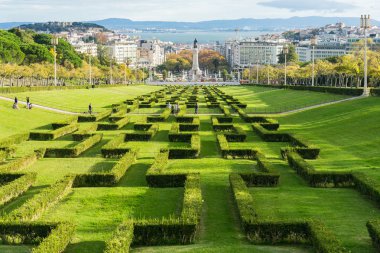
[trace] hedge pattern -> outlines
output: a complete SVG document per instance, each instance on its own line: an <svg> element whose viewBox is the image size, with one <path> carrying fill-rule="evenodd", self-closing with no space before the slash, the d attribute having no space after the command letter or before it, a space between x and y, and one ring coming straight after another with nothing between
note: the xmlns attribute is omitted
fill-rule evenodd
<svg viewBox="0 0 380 253"><path fill-rule="evenodd" d="M72 187L74 179L72 176L68 176L63 179L57 182L49 187L42 190L31 198L18 208L14 210L5 216L4 219L8 221L32 221L38 219L43 213L45 211L56 203L69 193Z"/></svg>
<svg viewBox="0 0 380 253"><path fill-rule="evenodd" d="M44 157L47 158L72 158L77 157L87 150L89 149L98 143L102 140L103 136L102 134L96 134L76 144L75 146L66 148L47 148Z"/></svg>
<svg viewBox="0 0 380 253"><path fill-rule="evenodd" d="M70 124L72 125L67 125L63 127L50 131L34 131L30 132L30 134L29 138L32 140L39 140L41 141L54 140L65 135L72 133L78 130L78 124Z"/></svg>
<svg viewBox="0 0 380 253"><path fill-rule="evenodd" d="M1 173L0 176L0 206L2 206L21 195L22 194L28 190L32 185L35 182L37 174L36 173L18 174L5 174Z"/></svg>

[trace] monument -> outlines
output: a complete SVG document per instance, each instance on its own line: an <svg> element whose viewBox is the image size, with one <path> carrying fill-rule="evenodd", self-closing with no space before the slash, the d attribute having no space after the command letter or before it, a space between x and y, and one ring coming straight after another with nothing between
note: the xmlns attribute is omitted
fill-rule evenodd
<svg viewBox="0 0 380 253"><path fill-rule="evenodd" d="M200 81L200 80L202 76L202 72L199 67L199 54L198 43L197 39L194 40L193 51L193 64L192 68L191 73L190 73L192 77L192 81Z"/></svg>

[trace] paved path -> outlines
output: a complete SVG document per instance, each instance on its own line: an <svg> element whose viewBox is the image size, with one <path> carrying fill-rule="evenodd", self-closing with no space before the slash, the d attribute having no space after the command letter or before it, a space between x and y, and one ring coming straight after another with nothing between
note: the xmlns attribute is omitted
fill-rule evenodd
<svg viewBox="0 0 380 253"><path fill-rule="evenodd" d="M32 104L33 106L33 108L37 108L54 112L63 114L72 115L79 115L80 113L71 112L54 108L44 106L36 104ZM14 99L9 98L0 96L0 100L2 100L7 101L14 102ZM25 105L26 107L26 102L19 101L19 104ZM12 104L9 105L12 106Z"/></svg>

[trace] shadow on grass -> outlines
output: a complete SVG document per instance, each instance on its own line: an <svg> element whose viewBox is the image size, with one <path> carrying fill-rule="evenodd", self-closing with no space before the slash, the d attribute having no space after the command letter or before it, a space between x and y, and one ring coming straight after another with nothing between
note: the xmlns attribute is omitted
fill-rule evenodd
<svg viewBox="0 0 380 253"><path fill-rule="evenodd" d="M77 252L84 253L102 253L104 250L105 246L105 242L103 241L84 241L82 242L81 242L69 244L65 251L65 253L79 253Z"/></svg>
<svg viewBox="0 0 380 253"><path fill-rule="evenodd" d="M133 165L129 168L125 174L121 179L118 185L120 187L146 187L147 183L145 177L147 171L151 165L151 163L147 162L141 163L141 162Z"/></svg>

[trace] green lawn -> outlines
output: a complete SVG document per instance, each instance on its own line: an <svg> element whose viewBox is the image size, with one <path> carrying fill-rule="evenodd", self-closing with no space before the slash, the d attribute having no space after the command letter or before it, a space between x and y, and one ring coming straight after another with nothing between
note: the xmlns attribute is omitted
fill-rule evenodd
<svg viewBox="0 0 380 253"><path fill-rule="evenodd" d="M219 88L227 94L234 96L243 102L248 103L247 113L272 113L288 111L300 108L348 98L350 96L332 94L309 91L286 90L262 87L251 87L248 86L244 87L225 87Z"/></svg>
<svg viewBox="0 0 380 253"><path fill-rule="evenodd" d="M92 103L93 109L95 112L104 110L107 107L113 104L121 103L127 99L131 99L137 96L141 95L161 89L161 87L141 85L137 86L115 87L109 88L83 89L43 91L33 92L28 92L8 94L3 94L3 95L11 98L18 97L20 101L24 101L28 95L31 99L31 103L60 109L75 112L87 112L89 103Z"/></svg>
<svg viewBox="0 0 380 253"><path fill-rule="evenodd" d="M138 159L115 187L91 188L76 188L59 203L43 214L42 221L70 221L76 224L76 231L72 242L65 253L83 252L100 253L116 227L126 218L154 218L178 216L182 207L183 188L149 188L144 176L161 148L188 145L184 143L169 143L168 135L175 118L171 116L167 122L159 123L160 131L148 142L125 142L124 147L139 148ZM233 147L246 147L258 149L268 157L280 174L280 185L275 188L250 188L255 203L255 207L260 217L273 217L287 219L313 218L322 220L351 252L374 252L365 224L369 219L380 218L380 209L372 202L352 189L317 189L309 187L280 157L280 147L288 147L288 143L266 143L252 130L251 126L235 116L234 123L243 128L249 135L244 143L229 143ZM204 202L201 225L195 244L183 246L137 247L131 252L285 252L313 252L312 247L296 245L264 246L253 245L246 239L241 227L228 180L230 173L237 172L241 173L257 171L256 162L248 160L222 160L218 147L216 136L211 124L211 116L201 115L201 151L199 159L169 160L167 172L200 172L202 193ZM300 136L321 148L321 155L316 161L309 161L319 170L361 170L380 180L380 174L377 168L380 161L379 142L380 98L369 98L332 105L285 116L277 117L283 130ZM108 171L115 165L118 159L105 159L100 154L101 147L118 135L133 130L133 123L142 121L143 116L133 115L129 124L118 131L103 131L103 140L77 158L48 158L39 160L23 171L37 173L37 180L33 187L22 196L0 208L0 213L7 213L17 208L43 189L68 174ZM62 109L73 110L87 106L90 100L98 101L94 108L104 108L114 103L162 88L147 86L135 86L104 89L37 92L28 95L32 98ZM225 92L249 104L249 108L273 109L287 105L302 107L303 104L316 104L346 97L321 93L302 91L280 90L263 87L221 87ZM6 102L0 102L0 112L6 117L0 117L0 137L37 128L46 129L48 124L65 118L65 116L40 110L11 110ZM22 156L42 147L63 147L73 145L72 136L68 135L53 141L30 141L18 144L15 156ZM15 253L31 252L31 246L10 246L0 245L0 252ZM203 93L200 98L201 114L220 114L219 110L207 109ZM162 113L162 108L142 109L137 113ZM90 123L81 123L79 128L83 128ZM191 114L195 111L189 108L187 113ZM23 93L18 97L23 98L27 93Z"/></svg>
<svg viewBox="0 0 380 253"><path fill-rule="evenodd" d="M47 125L53 122L58 121L68 117L65 115L59 114L35 108L31 110L24 109L22 105L19 110L12 110L12 103L0 100L0 139L17 133L21 133L29 131L32 129Z"/></svg>

